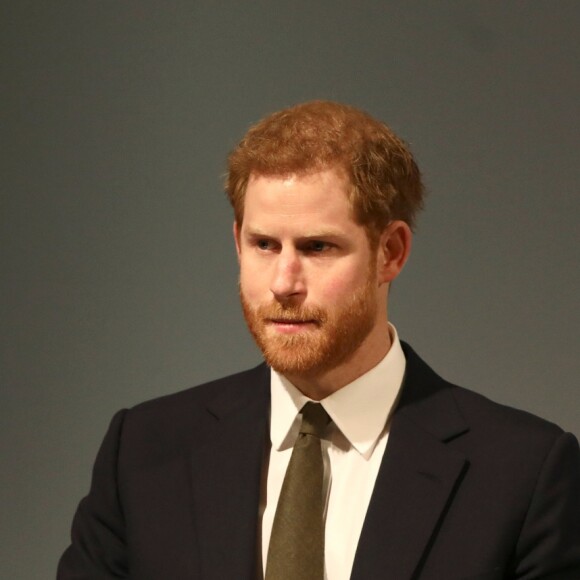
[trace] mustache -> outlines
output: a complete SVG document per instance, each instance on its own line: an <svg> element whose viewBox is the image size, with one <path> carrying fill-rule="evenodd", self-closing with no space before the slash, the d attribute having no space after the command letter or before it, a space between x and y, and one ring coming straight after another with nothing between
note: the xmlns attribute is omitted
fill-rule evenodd
<svg viewBox="0 0 580 580"><path fill-rule="evenodd" d="M261 319L274 320L278 322L307 322L325 323L328 317L324 309L316 306L308 306L292 304L282 304L274 302L269 304L261 305L256 309L256 313Z"/></svg>

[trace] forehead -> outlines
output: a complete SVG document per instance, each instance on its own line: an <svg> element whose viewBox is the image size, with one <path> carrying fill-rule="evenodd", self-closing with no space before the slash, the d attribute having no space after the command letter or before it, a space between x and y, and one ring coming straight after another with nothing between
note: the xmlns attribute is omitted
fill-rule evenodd
<svg viewBox="0 0 580 580"><path fill-rule="evenodd" d="M278 215L285 214L289 217L297 217L306 213L312 213L325 214L327 218L342 219L346 217L352 217L351 206L348 194L349 188L349 182L342 171L333 168L305 174L267 175L251 174L246 190L244 202L244 220L273 214Z"/></svg>
<svg viewBox="0 0 580 580"><path fill-rule="evenodd" d="M262 235L288 239L319 238L330 237L341 240L345 243L365 243L367 236L365 228L355 220L348 196L348 181L338 172L329 170L306 175L266 176L255 176L249 184L246 193L244 214L240 230L246 236Z"/></svg>

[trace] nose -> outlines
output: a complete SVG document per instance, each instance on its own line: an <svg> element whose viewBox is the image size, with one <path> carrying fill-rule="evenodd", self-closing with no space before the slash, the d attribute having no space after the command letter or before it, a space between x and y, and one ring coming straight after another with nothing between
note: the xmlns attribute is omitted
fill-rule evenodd
<svg viewBox="0 0 580 580"><path fill-rule="evenodd" d="M305 294L306 289L301 261L295 250L291 249L283 249L277 256L273 268L270 289L276 299L282 302Z"/></svg>

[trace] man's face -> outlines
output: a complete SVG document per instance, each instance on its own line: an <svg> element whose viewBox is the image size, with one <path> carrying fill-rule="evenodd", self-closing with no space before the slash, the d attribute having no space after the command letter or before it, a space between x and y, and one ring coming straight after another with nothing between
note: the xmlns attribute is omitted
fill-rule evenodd
<svg viewBox="0 0 580 580"><path fill-rule="evenodd" d="M347 181L333 169L307 176L275 177L251 177L246 191L243 224L235 233L240 265L240 292L244 314L250 330L270 366L287 375L315 376L348 361L364 344L381 315L387 318L384 309L384 293L380 292L377 277L377 251L372 251L364 228L353 221L346 193Z"/></svg>

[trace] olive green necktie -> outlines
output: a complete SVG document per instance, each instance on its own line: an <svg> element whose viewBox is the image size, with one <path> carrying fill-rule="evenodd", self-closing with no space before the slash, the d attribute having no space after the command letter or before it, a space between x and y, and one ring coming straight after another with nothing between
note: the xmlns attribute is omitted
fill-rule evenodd
<svg viewBox="0 0 580 580"><path fill-rule="evenodd" d="M302 422L299 435L293 450L283 483L274 519L268 552L265 580L324 580L324 531L323 462L320 438L331 419L320 404L309 402L302 409Z"/></svg>

